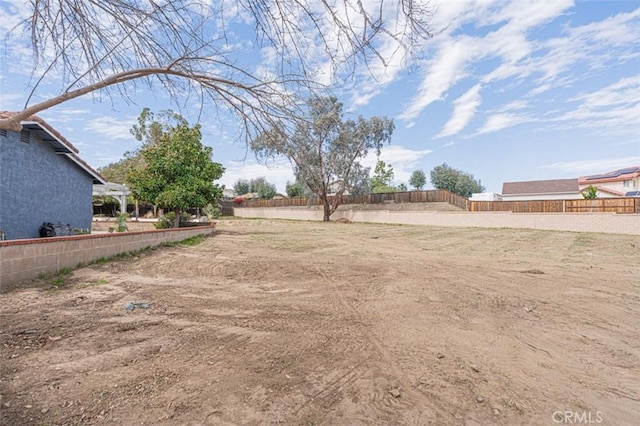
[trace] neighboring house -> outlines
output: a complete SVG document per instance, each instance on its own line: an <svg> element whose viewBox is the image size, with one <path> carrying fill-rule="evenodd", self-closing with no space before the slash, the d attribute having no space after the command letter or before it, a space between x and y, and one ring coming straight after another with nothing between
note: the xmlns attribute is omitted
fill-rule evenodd
<svg viewBox="0 0 640 426"><path fill-rule="evenodd" d="M73 228L90 229L92 217L92 185L107 183L99 174L78 156L78 150L58 132L38 116L32 116L22 122L23 128L21 132L0 129L0 229L7 239L18 239L39 237L39 228L45 222L68 224ZM14 113L0 111L0 118L10 118Z"/></svg>
<svg viewBox="0 0 640 426"><path fill-rule="evenodd" d="M637 197L640 190L640 167L636 166L622 169L607 173L580 177L578 180L581 192L590 186L594 186L597 190L598 198L625 197Z"/></svg>
<svg viewBox="0 0 640 426"><path fill-rule="evenodd" d="M525 181L519 182L507 182L503 183L502 196L502 200L507 201L546 200L583 199L579 189L578 179L555 179L553 180Z"/></svg>

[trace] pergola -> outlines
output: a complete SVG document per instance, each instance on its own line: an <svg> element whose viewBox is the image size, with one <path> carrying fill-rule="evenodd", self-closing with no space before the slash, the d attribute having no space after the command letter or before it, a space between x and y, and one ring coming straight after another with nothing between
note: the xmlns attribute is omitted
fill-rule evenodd
<svg viewBox="0 0 640 426"><path fill-rule="evenodd" d="M120 207L120 212L125 213L127 208L126 199L127 195L131 194L131 190L125 185L120 184L111 182L107 182L107 183L103 185L99 184L93 184L93 196L110 196L114 198L119 201Z"/></svg>

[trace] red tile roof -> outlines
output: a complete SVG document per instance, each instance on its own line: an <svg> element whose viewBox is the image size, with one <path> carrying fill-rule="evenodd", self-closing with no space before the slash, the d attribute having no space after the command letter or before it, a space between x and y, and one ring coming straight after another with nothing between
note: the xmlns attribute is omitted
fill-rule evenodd
<svg viewBox="0 0 640 426"><path fill-rule="evenodd" d="M537 194L566 193L578 193L579 191L578 179L563 179L545 180L533 181L507 182L503 183L502 195L514 195Z"/></svg>
<svg viewBox="0 0 640 426"><path fill-rule="evenodd" d="M586 185L595 183L612 182L628 180L640 177L640 166L635 166L633 167L629 167L602 174L586 176L583 176L578 179L580 185Z"/></svg>

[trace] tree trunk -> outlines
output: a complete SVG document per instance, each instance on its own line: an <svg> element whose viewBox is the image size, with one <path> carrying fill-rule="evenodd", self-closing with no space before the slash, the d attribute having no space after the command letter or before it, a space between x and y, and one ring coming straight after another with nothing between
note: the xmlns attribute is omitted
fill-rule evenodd
<svg viewBox="0 0 640 426"><path fill-rule="evenodd" d="M326 195L322 197L323 205L323 210L324 212L323 221L330 221L331 209L331 205L330 201Z"/></svg>
<svg viewBox="0 0 640 426"><path fill-rule="evenodd" d="M178 229L180 221L180 216L181 210L177 208L174 210L175 214L174 224L173 227Z"/></svg>

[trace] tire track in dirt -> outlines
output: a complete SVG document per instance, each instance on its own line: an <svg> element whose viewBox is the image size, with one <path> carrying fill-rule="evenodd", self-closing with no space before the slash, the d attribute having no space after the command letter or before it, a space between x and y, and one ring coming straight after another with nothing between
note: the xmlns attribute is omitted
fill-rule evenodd
<svg viewBox="0 0 640 426"><path fill-rule="evenodd" d="M329 287L326 294L330 304L334 306L341 306L352 318L348 321L352 325L349 336L361 336L365 339L348 339L360 343L356 345L344 343L344 353L368 353L367 357L337 379L326 384L309 399L315 402L319 397L321 402L325 402L324 395L330 402L334 404L342 400L344 394L355 394L364 397L366 405L375 411L367 414L377 418L399 419L403 417L405 421L410 421L405 416L418 416L421 423L435 420L434 415L426 412L433 402L413 391L414 383L398 368L394 360L394 356L373 333L366 319L335 282L333 278L327 275L321 268L316 266L316 272ZM364 396L360 393L365 390Z"/></svg>

